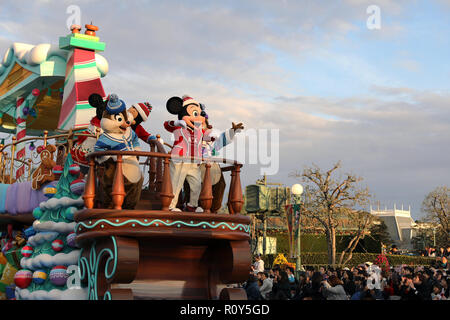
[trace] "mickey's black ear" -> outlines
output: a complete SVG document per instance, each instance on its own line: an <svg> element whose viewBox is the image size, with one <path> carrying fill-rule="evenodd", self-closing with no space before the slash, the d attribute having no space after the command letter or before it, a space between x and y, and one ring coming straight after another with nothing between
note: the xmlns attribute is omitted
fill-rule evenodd
<svg viewBox="0 0 450 320"><path fill-rule="evenodd" d="M176 115L180 113L183 109L183 100L179 97L173 97L169 99L166 104L166 107L169 113Z"/></svg>
<svg viewBox="0 0 450 320"><path fill-rule="evenodd" d="M102 96L96 93L92 94L91 94L88 99L90 105L95 108L103 107L104 102Z"/></svg>

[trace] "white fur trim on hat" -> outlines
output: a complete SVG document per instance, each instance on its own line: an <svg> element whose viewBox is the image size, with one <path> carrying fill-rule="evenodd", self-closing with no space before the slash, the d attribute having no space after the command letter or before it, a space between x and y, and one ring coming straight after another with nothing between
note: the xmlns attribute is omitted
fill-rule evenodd
<svg viewBox="0 0 450 320"><path fill-rule="evenodd" d="M144 122L148 119L148 115L149 113L150 115L150 111L146 105L142 103L137 103L133 105L132 105L138 112L141 116ZM148 112L148 114L145 112L144 108L146 108Z"/></svg>
<svg viewBox="0 0 450 320"><path fill-rule="evenodd" d="M183 101L183 107L185 107L190 104L195 104L199 106L201 105L194 99L188 95L185 95L182 97Z"/></svg>

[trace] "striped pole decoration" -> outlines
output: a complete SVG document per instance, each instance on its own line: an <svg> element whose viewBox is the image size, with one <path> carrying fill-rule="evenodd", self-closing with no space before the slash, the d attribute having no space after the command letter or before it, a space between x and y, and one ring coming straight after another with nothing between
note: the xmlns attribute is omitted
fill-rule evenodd
<svg viewBox="0 0 450 320"><path fill-rule="evenodd" d="M16 146L17 153L15 158L19 160L23 160L25 156L25 144L19 142L26 137L26 116L23 115L23 109L26 104L26 100L22 97L18 97L16 103L16 109L15 118L17 126L16 127L16 136L18 144ZM16 173L16 181L25 173L25 164L20 162L20 166Z"/></svg>
<svg viewBox="0 0 450 320"><path fill-rule="evenodd" d="M66 69L63 98L58 127L60 129L66 130L89 125L91 119L95 114L95 109L90 106L88 101L89 96L93 93L97 93L104 97L106 96L100 79L101 76L97 68L95 56L95 51L81 48L71 48Z"/></svg>

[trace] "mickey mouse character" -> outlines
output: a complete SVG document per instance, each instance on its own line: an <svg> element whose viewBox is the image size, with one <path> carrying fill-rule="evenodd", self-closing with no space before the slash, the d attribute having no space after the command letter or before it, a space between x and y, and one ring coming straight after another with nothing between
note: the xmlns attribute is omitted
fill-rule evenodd
<svg viewBox="0 0 450 320"><path fill-rule="evenodd" d="M148 117L152 110L152 106L147 101L142 103L138 103L133 105L128 111L132 115L134 119L132 122L131 128L132 128L139 138L149 144L151 140L157 140L156 136L150 134L142 127L141 123L147 121Z"/></svg>
<svg viewBox="0 0 450 320"><path fill-rule="evenodd" d="M210 125L208 116L206 113L204 125L205 135L209 136L210 138L202 142L202 152L203 158L209 158L217 156L218 151L223 148L234 140L235 135L245 128L242 123L235 124L233 121L231 128L217 135L214 134L212 130L214 128ZM222 202L226 185L224 177L219 164L212 161L210 171L212 185L213 201L210 209L212 213L218 212L222 206ZM189 185L185 182L184 187L185 195L184 202L189 202ZM200 164L201 174L201 180L203 181L206 169L205 163ZM206 112L206 108L204 104L200 104L202 110Z"/></svg>
<svg viewBox="0 0 450 320"><path fill-rule="evenodd" d="M186 179L190 187L190 200L185 209L190 212L203 212L202 208L197 206L201 190L201 172L198 161L193 161L176 159L176 157L195 157L200 160L202 156L202 140L208 140L203 127L206 113L202 110L200 104L191 97L186 95L181 98L177 97L172 97L167 101L166 106L169 113L177 115L178 119L174 121L166 121L164 124L165 129L173 134L175 139L174 145L171 152L172 158L170 164L170 171L174 196L168 210L177 212L182 211L176 207L180 192Z"/></svg>

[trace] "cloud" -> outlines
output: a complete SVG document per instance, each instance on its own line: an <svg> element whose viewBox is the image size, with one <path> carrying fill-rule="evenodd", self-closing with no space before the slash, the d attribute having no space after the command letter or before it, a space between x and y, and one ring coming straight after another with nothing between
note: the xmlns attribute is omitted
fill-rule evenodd
<svg viewBox="0 0 450 320"><path fill-rule="evenodd" d="M397 62L397 65L406 70L412 72L419 72L421 68L419 62L415 60L411 59L405 59Z"/></svg>
<svg viewBox="0 0 450 320"><path fill-rule="evenodd" d="M103 79L104 91L117 93L129 104L148 100L154 108L144 127L154 134L160 133L165 141L170 142L172 137L163 129L162 122L174 118L164 109L168 97L188 93L205 104L213 126L222 130L229 128L232 121L241 121L249 128L280 129L280 173L274 179L290 184L294 180L287 178L289 173L315 162L325 167L342 158L345 168L365 177L365 181L380 200L390 201L404 199L418 209L426 192L449 180L447 165L450 153L443 148L449 143L449 93L410 85L405 81L401 81L377 59L401 62L397 66L423 72L424 61L416 56L389 56L392 46L403 47L405 37L412 33L404 24L409 16L411 1L380 0L376 2L363 0L327 1L278 1L260 0L216 2L199 0L188 4L177 1L141 1L133 3L121 1L68 1L10 1L0 9L0 57L14 41L34 44L57 41L58 37L66 35L66 7L72 4L80 5L83 24L92 21L101 28L97 34L107 44L103 56L109 61L109 75ZM368 32L366 7L372 4L381 6L382 30ZM250 165L243 168L242 179L244 186L259 177L259 166ZM313 80L318 93L312 95L305 87ZM344 94L327 94L340 90L340 85L349 90ZM365 50L359 50L360 43L366 44ZM304 83L297 81L301 75Z"/></svg>

